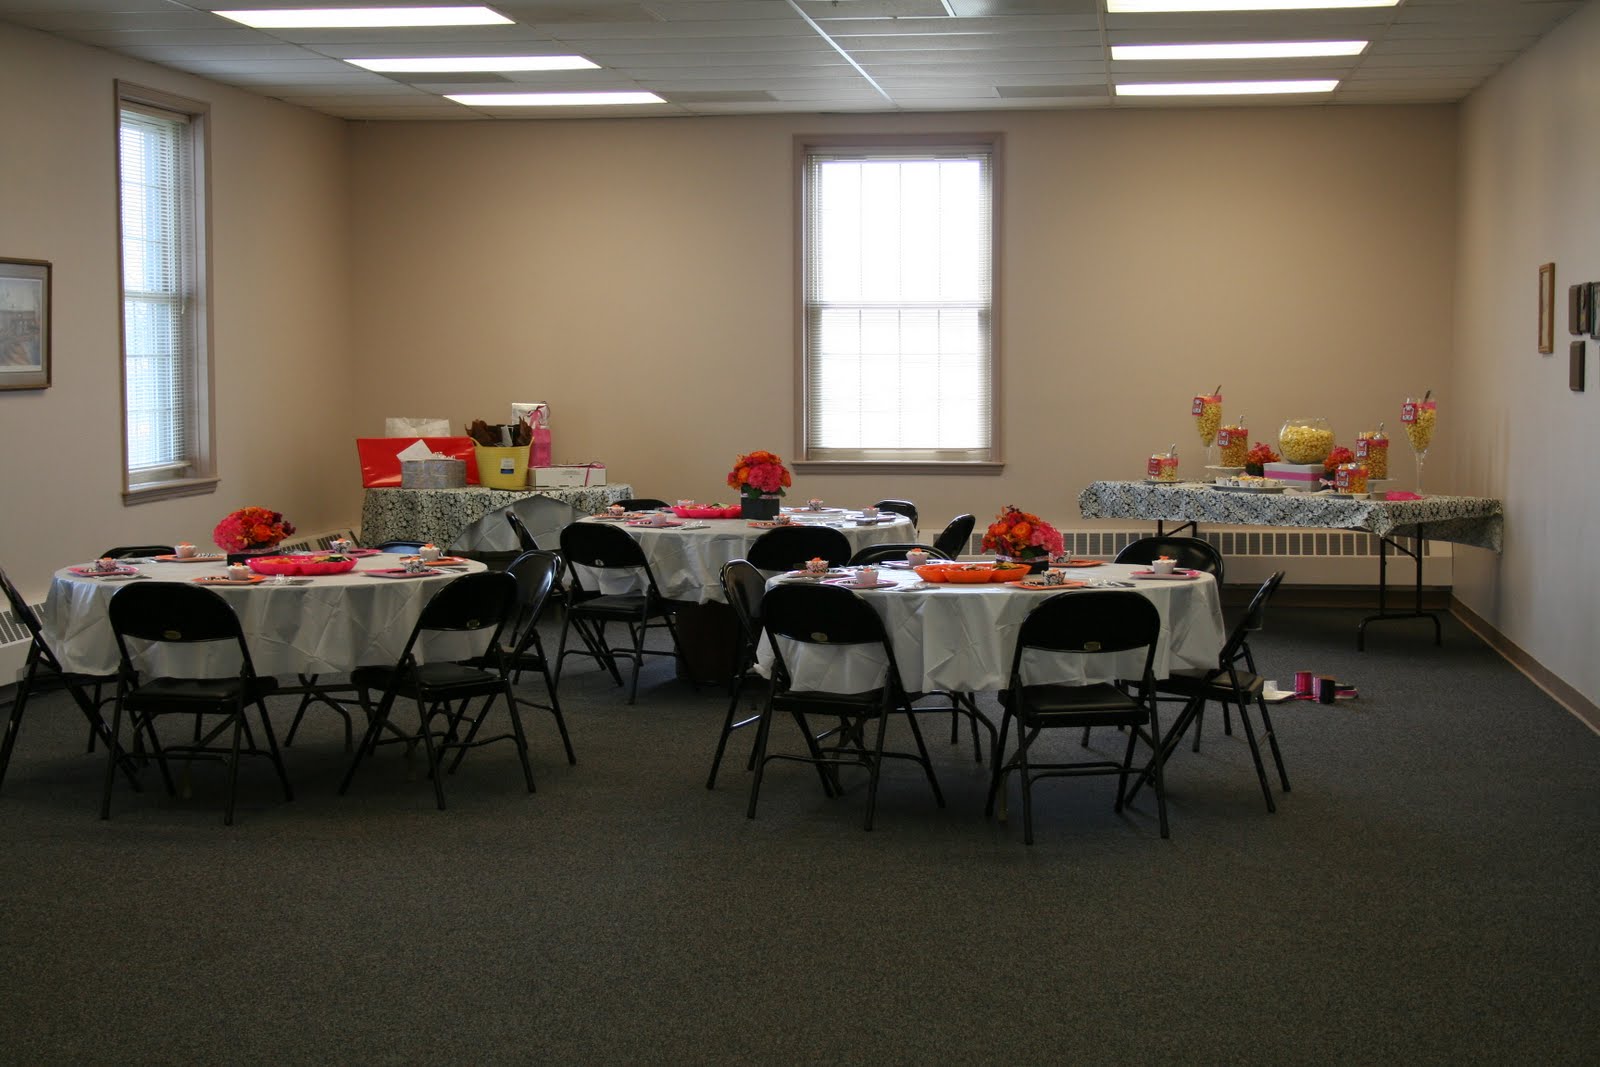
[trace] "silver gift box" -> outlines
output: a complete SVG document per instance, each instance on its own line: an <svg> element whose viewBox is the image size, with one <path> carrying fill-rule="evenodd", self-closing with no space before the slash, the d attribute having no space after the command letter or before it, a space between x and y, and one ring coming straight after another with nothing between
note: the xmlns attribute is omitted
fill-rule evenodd
<svg viewBox="0 0 1600 1067"><path fill-rule="evenodd" d="M440 489L462 487L466 484L465 460L441 457L440 459L401 460L401 487L409 489Z"/></svg>

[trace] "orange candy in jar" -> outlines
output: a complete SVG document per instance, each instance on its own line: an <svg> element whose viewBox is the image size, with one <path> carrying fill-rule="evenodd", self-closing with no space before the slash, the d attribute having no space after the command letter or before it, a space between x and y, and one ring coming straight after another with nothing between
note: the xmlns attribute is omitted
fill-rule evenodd
<svg viewBox="0 0 1600 1067"><path fill-rule="evenodd" d="M1242 468L1245 464L1245 458L1249 448L1248 433L1241 420L1240 423L1223 425L1219 428L1216 439L1219 450L1220 466Z"/></svg>
<svg viewBox="0 0 1600 1067"><path fill-rule="evenodd" d="M1389 440L1381 426L1378 430L1358 432L1354 456L1358 459L1365 462L1369 478L1382 480L1388 478L1388 458Z"/></svg>
<svg viewBox="0 0 1600 1067"><path fill-rule="evenodd" d="M1365 495L1368 491L1369 470L1365 466L1353 462L1339 465L1336 471L1335 480L1336 492Z"/></svg>

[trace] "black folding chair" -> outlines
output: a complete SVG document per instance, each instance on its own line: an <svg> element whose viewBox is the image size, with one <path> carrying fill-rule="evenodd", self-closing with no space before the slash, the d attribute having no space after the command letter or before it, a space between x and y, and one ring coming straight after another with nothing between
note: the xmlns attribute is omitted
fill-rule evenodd
<svg viewBox="0 0 1600 1067"><path fill-rule="evenodd" d="M642 511L664 509L670 507L669 502L655 498L626 498L615 502L626 510L631 511Z"/></svg>
<svg viewBox="0 0 1600 1067"><path fill-rule="evenodd" d="M369 717L368 727L337 790L343 796L362 761L375 753L385 730L395 730L409 750L419 739L424 747L438 809L446 809L441 769L441 753L453 749L462 751L504 740L514 741L528 791L535 791L527 743L501 637L517 606L518 589L515 577L504 571L483 571L458 577L434 594L421 613L395 665L360 667L351 675ZM450 662L418 662L418 643L428 636L475 635L481 644L473 656ZM403 696L416 703L419 720L417 734L405 734L389 722L397 699ZM496 700L504 698L512 732L485 737L477 736ZM459 731L474 698L485 697L464 738ZM382 693L375 708L370 697L374 691Z"/></svg>
<svg viewBox="0 0 1600 1067"><path fill-rule="evenodd" d="M940 808L945 805L908 693L903 689L894 653L880 617L866 601L848 589L814 584L779 585L765 595L762 607L765 630L773 652L772 679L758 726L754 772L747 816L754 819L766 765L775 760L806 762L822 768L825 793L842 766L861 766L869 772L868 798L864 829L872 830L883 760L906 759L921 765ZM860 692L833 692L797 689L782 647L785 639L822 655L846 654L852 646L873 645L881 649L887 664L882 682ZM772 716L780 710L793 714L807 741L807 754L768 752ZM916 745L916 753L884 751L885 732L890 714L904 712ZM820 735L808 724L810 714L837 721L837 727ZM872 740L866 738L866 725L877 723Z"/></svg>
<svg viewBox="0 0 1600 1067"><path fill-rule="evenodd" d="M947 560L951 558L935 546L917 543L882 543L863 547L855 552L848 561L849 566L858 566L876 564L887 561L904 561L911 550L921 550L927 553L930 559Z"/></svg>
<svg viewBox="0 0 1600 1067"><path fill-rule="evenodd" d="M1237 707L1268 812L1275 812L1275 802L1271 792L1256 735L1248 710L1251 703L1256 705L1283 791L1291 791L1284 764L1264 696L1264 680L1258 673L1248 639L1250 634L1262 630L1266 605L1286 575L1281 570L1268 577L1258 589L1243 616L1237 622L1221 652L1218 667L1204 670L1179 669L1156 683L1157 692L1181 697L1187 701L1164 740L1164 752L1170 755L1191 725L1196 732L1196 751L1205 704L1211 702ZM1129 797L1143 784L1143 774Z"/></svg>
<svg viewBox="0 0 1600 1067"><path fill-rule="evenodd" d="M541 550L534 536L520 517L514 511L507 509L504 514L517 539L522 552L547 551L557 560L557 568L554 576L553 597L564 613L569 594L564 578L565 562L559 550ZM614 661L604 653L587 624L581 622L574 627L588 654L609 670L619 686L622 682Z"/></svg>
<svg viewBox="0 0 1600 1067"><path fill-rule="evenodd" d="M115 684L117 675L95 675L67 672L44 639L39 619L0 567L0 585L14 621L27 631L29 644L25 655L24 668L16 689L0 746L0 786L3 783L30 698L35 694L64 689L83 713L90 727L90 751L96 738L112 743L111 731L101 712L104 702L100 697L101 687ZM135 768L125 753L114 747L116 758L135 790L140 788Z"/></svg>
<svg viewBox="0 0 1600 1067"><path fill-rule="evenodd" d="M1036 780L1047 777L1115 774L1119 777L1114 809L1120 813L1129 795L1128 785L1136 743L1143 741L1153 753L1148 769L1156 791L1161 837L1168 837L1162 742L1151 666L1161 630L1160 613L1150 601L1136 592L1089 590L1054 595L1034 608L1025 619L1018 635L1006 690L999 695L1004 709L985 814L991 815L1008 773L1017 772L1021 781L1025 843L1032 845L1032 787ZM1122 760L1089 760L1067 763L1040 763L1031 759L1031 748L1045 729L1103 726L1127 728L1126 750ZM1095 676L1094 661L1103 656L1144 650L1142 671L1115 682L1033 683L1028 680L1030 653L1049 657L1068 653L1084 657L1084 677ZM1006 736L1014 720L1017 727L1017 748L1009 760L1003 760Z"/></svg>
<svg viewBox="0 0 1600 1067"><path fill-rule="evenodd" d="M1149 564L1162 556L1174 559L1178 566L1214 575L1220 587L1224 579L1224 561L1220 551L1208 541L1200 538L1179 536L1149 536L1131 542L1117 553L1114 562L1124 564Z"/></svg>
<svg viewBox="0 0 1600 1067"><path fill-rule="evenodd" d="M934 541L934 545L950 559L958 559L967 550L972 532L975 525L975 516L971 514L961 514L952 519Z"/></svg>
<svg viewBox="0 0 1600 1067"><path fill-rule="evenodd" d="M849 539L839 529L823 526L790 525L775 527L758 536L746 552L746 559L759 570L772 572L802 569L811 558L822 558L832 567L847 565L853 553Z"/></svg>
<svg viewBox="0 0 1600 1067"><path fill-rule="evenodd" d="M634 662L627 703L634 704L645 655L677 656L678 638L672 619L674 605L662 596L642 548L629 534L616 526L594 522L575 522L561 529L561 545L571 576L555 674L558 685L565 655L585 651L566 648L569 629L589 625L596 645L620 685L614 661L619 655L631 658ZM579 566L632 581L635 591L610 595L585 588ZM632 648L614 646L607 640L606 625L619 622L628 628ZM647 631L664 626L670 635L672 647L666 650L645 648Z"/></svg>
<svg viewBox="0 0 1600 1067"><path fill-rule="evenodd" d="M136 545L134 546L118 546L105 550L100 554L100 558L125 559L146 558L162 555L174 556L176 549L171 545Z"/></svg>
<svg viewBox="0 0 1600 1067"><path fill-rule="evenodd" d="M890 498L878 501L875 506L880 511L886 511L902 515L910 519L914 532L918 524L918 511L915 505L908 500Z"/></svg>
<svg viewBox="0 0 1600 1067"><path fill-rule="evenodd" d="M544 682L548 703L524 700L527 704L550 712L558 728L569 765L577 762L559 700L550 662L545 652L538 628L545 608L552 598L557 576L563 564L558 554L537 550L520 554L505 570L516 580L517 591L516 615L508 638L510 649L505 658L506 668L510 671L513 685L519 684L523 672L536 672ZM475 664L489 669L494 664L480 659ZM456 765L465 754L464 750L457 754Z"/></svg>
<svg viewBox="0 0 1600 1067"><path fill-rule="evenodd" d="M263 756L272 763L287 802L293 795L264 701L278 688L275 679L257 677L239 620L228 601L213 591L187 583L152 582L125 586L110 600L109 617L121 659L110 737L116 741L125 712L134 735L142 738L160 770L169 795L178 793L169 766L171 758L221 761L228 768L224 824L233 824L240 756ZM191 647L201 645L232 645L238 652L238 672L228 676L160 676L143 679L135 666L135 653L164 645ZM192 740L163 745L155 727L159 717L177 714L195 722ZM113 744L105 773L100 818L109 819L113 783L120 753ZM258 747L245 716L251 705L256 709L267 745Z"/></svg>

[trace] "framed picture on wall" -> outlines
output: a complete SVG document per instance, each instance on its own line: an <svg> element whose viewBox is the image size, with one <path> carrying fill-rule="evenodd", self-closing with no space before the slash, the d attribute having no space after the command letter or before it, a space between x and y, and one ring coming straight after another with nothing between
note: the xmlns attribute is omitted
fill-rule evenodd
<svg viewBox="0 0 1600 1067"><path fill-rule="evenodd" d="M1573 391L1585 391L1585 362L1586 342L1581 340L1571 342L1569 358L1569 388Z"/></svg>
<svg viewBox="0 0 1600 1067"><path fill-rule="evenodd" d="M50 314L51 264L45 261L0 258L0 390L40 389L49 387L51 380Z"/></svg>
<svg viewBox="0 0 1600 1067"><path fill-rule="evenodd" d="M1586 327L1590 338L1600 339L1600 282L1588 282L1583 287L1586 292L1585 304L1587 311Z"/></svg>
<svg viewBox="0 0 1600 1067"><path fill-rule="evenodd" d="M1590 327L1589 298L1589 288L1586 282L1569 286L1569 334L1580 335L1587 333Z"/></svg>
<svg viewBox="0 0 1600 1067"><path fill-rule="evenodd" d="M1539 353L1550 354L1554 352L1554 314L1555 266L1553 262L1541 265L1539 269L1538 304L1538 339Z"/></svg>

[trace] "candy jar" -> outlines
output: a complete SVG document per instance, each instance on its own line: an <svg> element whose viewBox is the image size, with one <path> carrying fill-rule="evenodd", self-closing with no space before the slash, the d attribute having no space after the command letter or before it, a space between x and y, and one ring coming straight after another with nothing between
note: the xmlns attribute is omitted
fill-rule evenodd
<svg viewBox="0 0 1600 1067"><path fill-rule="evenodd" d="M1324 462L1334 446L1334 434L1325 418L1292 418L1285 421L1279 432L1280 451L1284 462L1295 464L1319 464Z"/></svg>
<svg viewBox="0 0 1600 1067"><path fill-rule="evenodd" d="M1388 464L1389 439L1384 431L1384 424L1380 423L1377 430L1358 432L1355 450L1356 459L1366 465L1369 477L1375 480L1383 480L1389 477Z"/></svg>
<svg viewBox="0 0 1600 1067"><path fill-rule="evenodd" d="M1335 477L1335 488L1337 492L1358 495L1366 494L1368 490L1368 469L1359 462L1349 462L1338 465Z"/></svg>
<svg viewBox="0 0 1600 1067"><path fill-rule="evenodd" d="M1421 481L1423 465L1430 446L1435 426L1437 401L1431 400L1431 389L1419 400L1408 396L1402 407L1402 424L1416 456L1417 476L1417 493L1421 496L1422 486Z"/></svg>
<svg viewBox="0 0 1600 1067"><path fill-rule="evenodd" d="M1147 463L1147 481L1153 482L1174 483L1178 481L1178 458L1175 443L1167 452L1151 454Z"/></svg>
<svg viewBox="0 0 1600 1067"><path fill-rule="evenodd" d="M1191 412L1196 421L1196 425L1202 444L1206 447L1208 464L1214 460L1213 448L1221 422L1222 398L1219 385L1212 393L1196 395L1192 401Z"/></svg>
<svg viewBox="0 0 1600 1067"><path fill-rule="evenodd" d="M1242 416L1234 423L1228 423L1218 427L1217 440L1220 465L1225 468L1243 468L1249 447L1248 433Z"/></svg>

